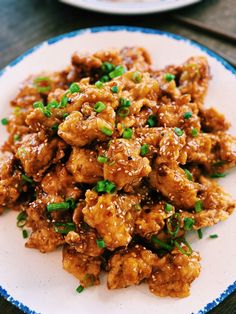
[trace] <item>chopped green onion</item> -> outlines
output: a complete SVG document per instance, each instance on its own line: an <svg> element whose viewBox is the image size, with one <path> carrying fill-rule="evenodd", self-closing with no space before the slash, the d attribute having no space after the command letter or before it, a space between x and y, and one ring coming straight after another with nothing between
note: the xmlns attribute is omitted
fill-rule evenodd
<svg viewBox="0 0 236 314"><path fill-rule="evenodd" d="M68 203L70 207L70 209L74 210L76 207L76 203L74 199L72 198L67 198L66 201L66 203Z"/></svg>
<svg viewBox="0 0 236 314"><path fill-rule="evenodd" d="M14 142L21 140L20 139L20 135L19 134L15 134L13 137Z"/></svg>
<svg viewBox="0 0 236 314"><path fill-rule="evenodd" d="M17 217L17 227L21 228L25 226L27 219L27 213L24 211L23 211L19 213Z"/></svg>
<svg viewBox="0 0 236 314"><path fill-rule="evenodd" d="M147 154L149 153L149 145L145 143L145 144L142 145L140 149L140 155L143 157Z"/></svg>
<svg viewBox="0 0 236 314"><path fill-rule="evenodd" d="M196 201L195 206L195 212L199 213L200 212L202 211L203 204L201 200L197 200L199 201Z"/></svg>
<svg viewBox="0 0 236 314"><path fill-rule="evenodd" d="M104 84L103 86L103 82L99 81L98 80L95 84L96 87L100 89L103 88Z"/></svg>
<svg viewBox="0 0 236 314"><path fill-rule="evenodd" d="M137 71L133 73L132 77L134 82L136 83L140 83L142 80L142 76L140 72L138 71Z"/></svg>
<svg viewBox="0 0 236 314"><path fill-rule="evenodd" d="M9 122L10 121L6 118L3 118L1 121L2 125L6 126Z"/></svg>
<svg viewBox="0 0 236 314"><path fill-rule="evenodd" d="M152 236L151 241L155 244L162 248L167 250L170 251L174 248L170 245L157 238L156 236Z"/></svg>
<svg viewBox="0 0 236 314"><path fill-rule="evenodd" d="M56 123L52 125L51 130L54 132L58 131L58 126L60 126Z"/></svg>
<svg viewBox="0 0 236 314"><path fill-rule="evenodd" d="M32 179L26 175L25 174L21 174L23 175L21 176L23 180L29 183L33 183L33 179Z"/></svg>
<svg viewBox="0 0 236 314"><path fill-rule="evenodd" d="M191 230L195 222L195 220L191 218L184 218L184 229L187 231Z"/></svg>
<svg viewBox="0 0 236 314"><path fill-rule="evenodd" d="M183 238L179 238L175 240L174 243L178 250L183 254L189 256L191 255L193 251L190 245L187 241L187 240ZM184 249L183 248L181 245L181 243L185 244L186 245L188 249L187 251Z"/></svg>
<svg viewBox="0 0 236 314"><path fill-rule="evenodd" d="M99 113L106 109L106 106L103 102L99 101L94 105L94 110L98 113Z"/></svg>
<svg viewBox="0 0 236 314"><path fill-rule="evenodd" d="M166 222L167 230L167 231L171 237L176 237L179 231L180 227L180 214L178 213L174 213L172 216L167 219L167 224Z"/></svg>
<svg viewBox="0 0 236 314"><path fill-rule="evenodd" d="M165 80L169 82L175 79L175 75L174 75L170 73L166 73L164 77L165 77Z"/></svg>
<svg viewBox="0 0 236 314"><path fill-rule="evenodd" d="M114 132L110 129L106 127L102 127L100 130L101 132L108 136L111 136L113 133Z"/></svg>
<svg viewBox="0 0 236 314"><path fill-rule="evenodd" d="M64 113L62 116L63 119L66 119L69 115L69 113Z"/></svg>
<svg viewBox="0 0 236 314"><path fill-rule="evenodd" d="M26 149L22 147L20 147L19 149L18 147L17 154L21 157L25 157L26 153Z"/></svg>
<svg viewBox="0 0 236 314"><path fill-rule="evenodd" d="M48 107L46 108L50 110L52 108L58 108L59 107L59 103L56 101L55 100L51 101L50 103L48 103L46 107Z"/></svg>
<svg viewBox="0 0 236 314"><path fill-rule="evenodd" d="M167 212L171 212L173 208L173 206L171 204L167 203L165 203L165 211Z"/></svg>
<svg viewBox="0 0 236 314"><path fill-rule="evenodd" d="M81 293L84 289L85 288L81 285L79 285L76 289L77 294L78 293Z"/></svg>
<svg viewBox="0 0 236 314"><path fill-rule="evenodd" d="M68 95L64 95L61 100L60 105L60 107L66 107L68 103L69 99L67 96Z"/></svg>
<svg viewBox="0 0 236 314"><path fill-rule="evenodd" d="M125 128L122 134L122 137L125 139L131 139L133 134L133 132L131 128Z"/></svg>
<svg viewBox="0 0 236 314"><path fill-rule="evenodd" d="M101 248L105 248L106 246L106 245L103 239L97 239L96 242L98 247Z"/></svg>
<svg viewBox="0 0 236 314"><path fill-rule="evenodd" d="M190 112L185 112L183 115L184 119L188 120L189 119L192 117L192 113Z"/></svg>
<svg viewBox="0 0 236 314"><path fill-rule="evenodd" d="M107 74L111 72L115 67L112 63L106 62L102 63L102 64L101 68L103 72Z"/></svg>
<svg viewBox="0 0 236 314"><path fill-rule="evenodd" d="M27 230L23 229L25 230L22 230L22 235L24 239L28 238L28 234Z"/></svg>
<svg viewBox="0 0 236 314"><path fill-rule="evenodd" d="M15 107L14 107L13 111L14 115L19 115L21 111L21 108L17 106Z"/></svg>
<svg viewBox="0 0 236 314"><path fill-rule="evenodd" d="M118 115L123 118L127 116L130 112L129 108L125 107L120 107L118 111Z"/></svg>
<svg viewBox="0 0 236 314"><path fill-rule="evenodd" d="M184 170L186 175L188 179L188 180L193 181L193 177L191 172L187 169L182 169Z"/></svg>
<svg viewBox="0 0 236 314"><path fill-rule="evenodd" d="M74 223L70 222L65 223L61 222L58 222L54 223L54 228L55 232L62 234L67 234L71 231L75 231L76 229L76 227Z"/></svg>
<svg viewBox="0 0 236 314"><path fill-rule="evenodd" d="M88 286L93 286L95 281L95 276L92 274L87 274L85 275L83 280L86 282L86 286L90 287Z"/></svg>
<svg viewBox="0 0 236 314"><path fill-rule="evenodd" d="M51 81L49 77L38 77L34 79L34 86L40 94L41 93L46 93L50 91L51 89ZM45 82L48 84L45 86L41 84L43 83Z"/></svg>
<svg viewBox="0 0 236 314"><path fill-rule="evenodd" d="M110 79L108 75L105 75L101 77L100 80L100 81L104 83L109 81Z"/></svg>
<svg viewBox="0 0 236 314"><path fill-rule="evenodd" d="M111 90L113 93L118 93L119 89L119 87L117 86L113 86L112 85Z"/></svg>
<svg viewBox="0 0 236 314"><path fill-rule="evenodd" d="M148 118L147 122L146 123L150 128L153 127L157 126L157 117L154 115L150 115Z"/></svg>
<svg viewBox="0 0 236 314"><path fill-rule="evenodd" d="M68 202L62 202L60 203L52 203L47 205L47 208L48 212L58 211L62 211L67 210L71 207L70 206Z"/></svg>
<svg viewBox="0 0 236 314"><path fill-rule="evenodd" d="M44 109L44 106L42 102L36 101L38 102L34 102L33 107L35 110L37 108Z"/></svg>
<svg viewBox="0 0 236 314"><path fill-rule="evenodd" d="M39 102L35 102L33 105L34 110L35 109L39 108L46 117L51 117L51 113L49 108L45 107L44 107L43 103L38 101Z"/></svg>
<svg viewBox="0 0 236 314"><path fill-rule="evenodd" d="M108 159L107 157L100 155L97 157L98 162L103 163L107 163Z"/></svg>
<svg viewBox="0 0 236 314"><path fill-rule="evenodd" d="M203 234L201 229L198 229L197 231L199 239L202 239L203 238Z"/></svg>
<svg viewBox="0 0 236 314"><path fill-rule="evenodd" d="M224 173L215 173L210 176L212 178L222 178L226 176L228 174Z"/></svg>
<svg viewBox="0 0 236 314"><path fill-rule="evenodd" d="M139 212L140 210L141 212L142 208L140 204L135 204L134 207L135 211Z"/></svg>
<svg viewBox="0 0 236 314"><path fill-rule="evenodd" d="M74 93L78 93L80 90L80 86L76 83L72 83L69 88L70 92L73 94Z"/></svg>
<svg viewBox="0 0 236 314"><path fill-rule="evenodd" d="M198 133L198 130L196 128L192 128L191 130L191 134L193 137L197 137Z"/></svg>
<svg viewBox="0 0 236 314"><path fill-rule="evenodd" d="M118 67L117 65L113 71L109 73L109 77L112 79L113 79L120 76L126 72L126 70L124 66L120 65Z"/></svg>
<svg viewBox="0 0 236 314"><path fill-rule="evenodd" d="M213 163L213 166L219 167L225 164L227 162L225 161L217 161Z"/></svg>
<svg viewBox="0 0 236 314"><path fill-rule="evenodd" d="M179 137L183 135L184 133L184 131L177 127L175 127L174 130L175 134L179 136Z"/></svg>
<svg viewBox="0 0 236 314"><path fill-rule="evenodd" d="M131 105L131 101L125 98L120 98L119 101L121 107L130 107Z"/></svg>
<svg viewBox="0 0 236 314"><path fill-rule="evenodd" d="M98 181L95 187L95 190L100 193L114 193L116 189L116 188L115 184L111 182L108 180L101 180L103 181Z"/></svg>
<svg viewBox="0 0 236 314"><path fill-rule="evenodd" d="M213 234L208 237L212 239L218 238L218 235L217 234Z"/></svg>

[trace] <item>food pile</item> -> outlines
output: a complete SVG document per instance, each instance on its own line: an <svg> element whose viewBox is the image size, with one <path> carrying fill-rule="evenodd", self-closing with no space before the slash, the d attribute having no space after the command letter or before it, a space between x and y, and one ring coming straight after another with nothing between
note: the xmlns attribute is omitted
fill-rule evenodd
<svg viewBox="0 0 236 314"><path fill-rule="evenodd" d="M190 284L200 275L200 255L193 251L185 236L190 230L197 230L200 238L202 228L211 226L227 218L233 211L235 203L212 178L223 177L226 170L236 165L236 139L226 132L230 125L215 108L204 108L203 104L210 77L208 64L205 57L192 57L181 65L171 65L161 70L152 69L150 56L144 48L127 47L96 52L92 55L75 53L70 66L61 72L32 75L23 83L17 96L11 103L14 113L8 118L2 118L2 124L6 125L9 136L0 151L0 212L7 208L19 211L16 224L23 229L23 237L28 238L27 229L31 231L25 247L37 249L41 252L50 252L63 245L63 267L80 280L79 292L90 286L98 285L101 271L107 271L107 285L110 290L147 282L151 292L159 296L184 297L189 296Z"/></svg>

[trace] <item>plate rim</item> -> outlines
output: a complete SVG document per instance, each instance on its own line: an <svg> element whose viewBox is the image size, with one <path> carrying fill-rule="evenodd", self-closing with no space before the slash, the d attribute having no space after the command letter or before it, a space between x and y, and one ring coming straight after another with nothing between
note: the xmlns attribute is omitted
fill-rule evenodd
<svg viewBox="0 0 236 314"><path fill-rule="evenodd" d="M73 1L75 0L59 0L60 2L80 8L97 12L108 14L120 15L125 14L125 15L146 14L159 13L176 9L178 9L192 5L201 1L203 0L185 0L186 4L182 4L180 3L167 5L167 7L159 8L158 7L154 2L152 6L146 8L142 8L136 7L136 8L132 10L132 8L126 8L121 6L117 8L117 3L113 4L109 3L110 7L102 6L101 2L101 6L97 3L88 3L84 1L79 0L79 3L75 2Z"/></svg>
<svg viewBox="0 0 236 314"><path fill-rule="evenodd" d="M9 70L25 59L28 56L34 52L39 49L44 45L52 45L66 38L71 38L82 35L88 33L113 32L120 31L135 32L139 33L148 34L158 35L169 38L184 42L189 45L196 47L220 63L225 69L225 70L230 72L236 77L236 69L232 66L222 57L212 50L201 44L193 40L187 38L183 36L168 32L156 29L140 27L132 26L127 26L121 25L119 26L116 25L112 26L102 26L98 27L86 28L81 29L66 33L56 36L44 41L37 45L27 50L22 54L16 58L7 65L0 70L0 78ZM232 284L227 287L217 298L207 304L201 309L196 314L204 314L214 308L218 305L228 296L236 290L236 279ZM0 295L12 304L22 311L27 314L40 314L31 309L26 305L12 297L0 284Z"/></svg>

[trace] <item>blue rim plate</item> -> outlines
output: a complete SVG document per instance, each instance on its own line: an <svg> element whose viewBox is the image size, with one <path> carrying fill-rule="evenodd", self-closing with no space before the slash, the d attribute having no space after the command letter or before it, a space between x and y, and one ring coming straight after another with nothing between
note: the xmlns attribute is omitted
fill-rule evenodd
<svg viewBox="0 0 236 314"><path fill-rule="evenodd" d="M189 45L194 46L198 48L202 51L222 64L225 69L231 73L236 76L236 70L228 62L211 50L204 46L198 43L181 36L172 33L146 28L137 27L121 26L104 26L78 30L68 33L60 35L56 37L50 39L30 49L10 63L4 68L0 72L0 77L8 70L14 67L28 56L37 50L43 45L47 44L52 45L66 38L70 38L81 35L88 32L92 33L105 32L109 31L110 32L123 31L134 32L138 32L146 34L156 34L162 36L168 37L173 39L187 43ZM227 289L220 294L218 298L207 304L201 309L196 313L201 314L206 313L215 307L220 303L228 296L236 290L236 281L234 281ZM38 314L33 310L32 310L27 306L12 297L4 288L5 287L0 286L0 295L8 301L24 312L28 314Z"/></svg>

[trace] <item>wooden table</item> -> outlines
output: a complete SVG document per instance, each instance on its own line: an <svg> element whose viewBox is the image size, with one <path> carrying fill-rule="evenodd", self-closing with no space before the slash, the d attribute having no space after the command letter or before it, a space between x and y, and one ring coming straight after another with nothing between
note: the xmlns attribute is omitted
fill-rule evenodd
<svg viewBox="0 0 236 314"><path fill-rule="evenodd" d="M77 29L88 27L103 25L127 25L147 27L169 31L185 36L209 47L230 60L234 63L236 62L236 48L235 44L218 39L183 25L173 19L170 13L139 16L122 16L106 15L87 11L68 6L54 0L0 0L0 19L1 23L0 32L0 68L2 68L19 55L28 49L42 41L54 36ZM184 9L172 12L196 19L216 28L227 32L236 33L236 9L235 0L206 0ZM236 291L210 313L219 314L236 314ZM0 297L0 314L22 314L22 312ZM232 282L235 280L232 273Z"/></svg>

